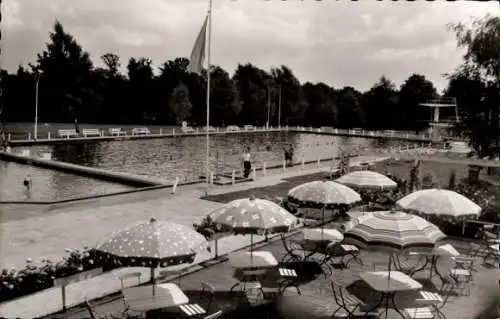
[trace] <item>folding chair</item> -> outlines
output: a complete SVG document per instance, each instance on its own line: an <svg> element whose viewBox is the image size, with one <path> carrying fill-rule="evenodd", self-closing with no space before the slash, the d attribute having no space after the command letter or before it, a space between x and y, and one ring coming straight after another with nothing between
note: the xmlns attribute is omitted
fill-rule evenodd
<svg viewBox="0 0 500 319"><path fill-rule="evenodd" d="M206 308L207 311L211 309L210 308L212 302L214 298L215 292L215 288L210 284L206 282L202 282L201 285L200 297L208 299L208 302Z"/></svg>
<svg viewBox="0 0 500 319"><path fill-rule="evenodd" d="M345 287L334 280L331 280L331 287L333 291L334 297L335 302L338 307L337 308L332 315L333 318L339 311L343 310L346 314L347 318L355 318L355 313L362 308L366 304L356 297L350 294L345 288Z"/></svg>
<svg viewBox="0 0 500 319"><path fill-rule="evenodd" d="M297 282L298 278L298 276L295 270L293 269L282 268L278 268L278 272L280 277L280 282L279 284L280 288L280 292L283 293L287 287L295 287L299 295L301 295L301 292Z"/></svg>

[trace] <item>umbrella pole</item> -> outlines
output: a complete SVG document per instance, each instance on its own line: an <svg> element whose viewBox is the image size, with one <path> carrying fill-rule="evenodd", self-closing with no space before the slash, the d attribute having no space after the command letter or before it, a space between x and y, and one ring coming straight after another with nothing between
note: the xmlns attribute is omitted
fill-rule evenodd
<svg viewBox="0 0 500 319"><path fill-rule="evenodd" d="M321 240L323 241L324 230L325 218L325 206L323 206L322 211L322 219L321 234Z"/></svg>
<svg viewBox="0 0 500 319"><path fill-rule="evenodd" d="M253 233L251 234L250 247L250 257L251 265L253 265Z"/></svg>
<svg viewBox="0 0 500 319"><path fill-rule="evenodd" d="M156 268L152 267L150 269L150 277L152 285L152 295L154 298L155 294L155 285L156 287L155 280L155 269Z"/></svg>

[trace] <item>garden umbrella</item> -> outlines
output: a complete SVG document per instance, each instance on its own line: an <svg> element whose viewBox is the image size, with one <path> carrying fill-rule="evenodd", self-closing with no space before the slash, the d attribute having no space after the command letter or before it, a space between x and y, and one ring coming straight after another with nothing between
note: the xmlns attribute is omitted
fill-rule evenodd
<svg viewBox="0 0 500 319"><path fill-rule="evenodd" d="M454 221L474 218L478 217L482 208L464 196L451 190L439 189L424 189L412 193L397 201L397 205L402 208L421 215L442 217L450 221Z"/></svg>
<svg viewBox="0 0 500 319"><path fill-rule="evenodd" d="M344 241L362 248L386 251L389 251L389 272L390 272L392 260L392 253L398 252L402 252L409 249L427 249L432 250L437 242L445 237L438 227L424 219L418 216L396 211L381 211L367 213L357 218L355 225L344 233Z"/></svg>
<svg viewBox="0 0 500 319"><path fill-rule="evenodd" d="M338 183L352 187L358 188L379 189L392 189L397 187L397 183L392 180L386 176L377 172L365 170L363 171L354 171L342 176L334 181Z"/></svg>
<svg viewBox="0 0 500 319"><path fill-rule="evenodd" d="M208 247L208 243L203 236L191 228L181 225L165 221L158 221L153 217L149 221L136 223L114 233L99 244L96 249L105 258L111 259L116 265L132 267L134 266L151 268L151 280L154 284L154 269L159 266L164 267L194 262L195 255Z"/></svg>
<svg viewBox="0 0 500 319"><path fill-rule="evenodd" d="M326 181L315 181L302 184L291 189L288 194L288 200L303 207L321 208L322 212L322 218L324 224L324 210L327 208L333 208L340 205L348 206L362 200L359 194L347 186L334 182L324 180Z"/></svg>
<svg viewBox="0 0 500 319"><path fill-rule="evenodd" d="M251 243L250 248L252 257L253 249L253 234L288 232L291 226L297 222L297 218L283 208L276 204L267 200L250 197L251 198L238 199L230 202L212 211L208 215L212 221L222 229L224 228L232 230L236 234L251 234Z"/></svg>

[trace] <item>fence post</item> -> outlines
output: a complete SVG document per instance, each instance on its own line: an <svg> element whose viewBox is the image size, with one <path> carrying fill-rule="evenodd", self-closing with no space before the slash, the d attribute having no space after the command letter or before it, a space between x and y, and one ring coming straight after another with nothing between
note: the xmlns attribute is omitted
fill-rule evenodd
<svg viewBox="0 0 500 319"><path fill-rule="evenodd" d="M232 185L235 185L235 170L232 171L231 182L232 180Z"/></svg>
<svg viewBox="0 0 500 319"><path fill-rule="evenodd" d="M48 132L47 135L47 139L50 140L51 138L51 132Z"/></svg>
<svg viewBox="0 0 500 319"><path fill-rule="evenodd" d="M319 157L318 156L317 162L317 166L320 167L321 162L321 158Z"/></svg>
<svg viewBox="0 0 500 319"><path fill-rule="evenodd" d="M263 168L262 166L263 175L266 176L267 175L266 164L267 163L263 162Z"/></svg>
<svg viewBox="0 0 500 319"><path fill-rule="evenodd" d="M214 172L212 172L214 171L210 172L210 178L209 176L210 180L210 185L213 185L214 181Z"/></svg>
<svg viewBox="0 0 500 319"><path fill-rule="evenodd" d="M282 168L283 166L283 173L285 173L286 169L286 160L284 160L283 163Z"/></svg>
<svg viewBox="0 0 500 319"><path fill-rule="evenodd" d="M28 132L28 140L31 140L32 139L32 135L31 132Z"/></svg>
<svg viewBox="0 0 500 319"><path fill-rule="evenodd" d="M180 178L178 177L176 177L174 183L172 190L172 194L175 194L177 189L178 184L180 180Z"/></svg>
<svg viewBox="0 0 500 319"><path fill-rule="evenodd" d="M162 128L160 128L159 135L163 135L163 131Z"/></svg>
<svg viewBox="0 0 500 319"><path fill-rule="evenodd" d="M256 168L254 167L252 167L252 179L255 180L257 179Z"/></svg>
<svg viewBox="0 0 500 319"><path fill-rule="evenodd" d="M172 128L172 136L175 136L175 128Z"/></svg>

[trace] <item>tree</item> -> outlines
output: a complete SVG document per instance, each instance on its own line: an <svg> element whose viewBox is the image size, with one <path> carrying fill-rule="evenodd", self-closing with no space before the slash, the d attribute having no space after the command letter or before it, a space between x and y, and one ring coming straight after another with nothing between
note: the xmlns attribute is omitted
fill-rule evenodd
<svg viewBox="0 0 500 319"><path fill-rule="evenodd" d="M230 124L236 124L241 108L236 88L228 73L219 66L215 66L211 72L211 122L214 125L220 126Z"/></svg>
<svg viewBox="0 0 500 319"><path fill-rule="evenodd" d="M499 107L500 99L499 95L500 85L500 18L488 16L477 20L470 24L459 23L451 26L456 35L458 47L465 49L463 64L449 76L450 82L448 95L454 90L460 97L461 109L461 123L456 127L460 132L469 137L474 148L481 156L498 154L500 136L499 123L500 112ZM467 91L460 92L456 87L460 86Z"/></svg>
<svg viewBox="0 0 500 319"><path fill-rule="evenodd" d="M437 97L437 93L433 84L425 78L425 76L418 74L412 74L401 86L399 93L399 104L398 109L401 113L402 125L400 126L405 128L419 130L426 126L431 117L428 109L419 105L419 104Z"/></svg>
<svg viewBox="0 0 500 319"><path fill-rule="evenodd" d="M338 122L338 128L357 128L364 127L365 123L365 112L361 103L362 93L351 87L345 87L337 92L337 102L339 107Z"/></svg>
<svg viewBox="0 0 500 319"><path fill-rule="evenodd" d="M268 93L268 89L272 84L270 75L267 72L256 67L251 64L241 65L239 64L234 74L233 79L238 90L241 103L241 111L238 119L240 124L260 125L264 125L267 121Z"/></svg>
<svg viewBox="0 0 500 319"><path fill-rule="evenodd" d="M401 115L397 108L397 93L394 84L389 79L384 76L382 76L376 84L367 92L363 96L363 101L367 118L367 127L374 129L382 129L395 128L399 126L398 123L401 123Z"/></svg>
<svg viewBox="0 0 500 319"><path fill-rule="evenodd" d="M184 122L182 121L187 121L191 114L192 106L189 97L189 92L185 84L181 82L175 89L172 95L169 108L171 113L176 120L177 124Z"/></svg>
<svg viewBox="0 0 500 319"><path fill-rule="evenodd" d="M61 121L68 121L72 122L74 118L85 118L93 114L96 104L96 98L92 83L91 72L94 68L88 52L84 52L73 36L65 32L60 22L56 21L53 30L50 34L50 41L42 53L37 55L37 63L31 66L33 71L42 72L45 85L45 89L40 91L40 103L47 106L40 110L39 116L41 120L50 117L59 119Z"/></svg>
<svg viewBox="0 0 500 319"><path fill-rule="evenodd" d="M305 112L304 119L307 123L317 127L326 126L337 126L338 118L338 107L336 101L336 93L334 89L323 83L313 84L308 82L304 84L303 89L304 94L308 107Z"/></svg>

